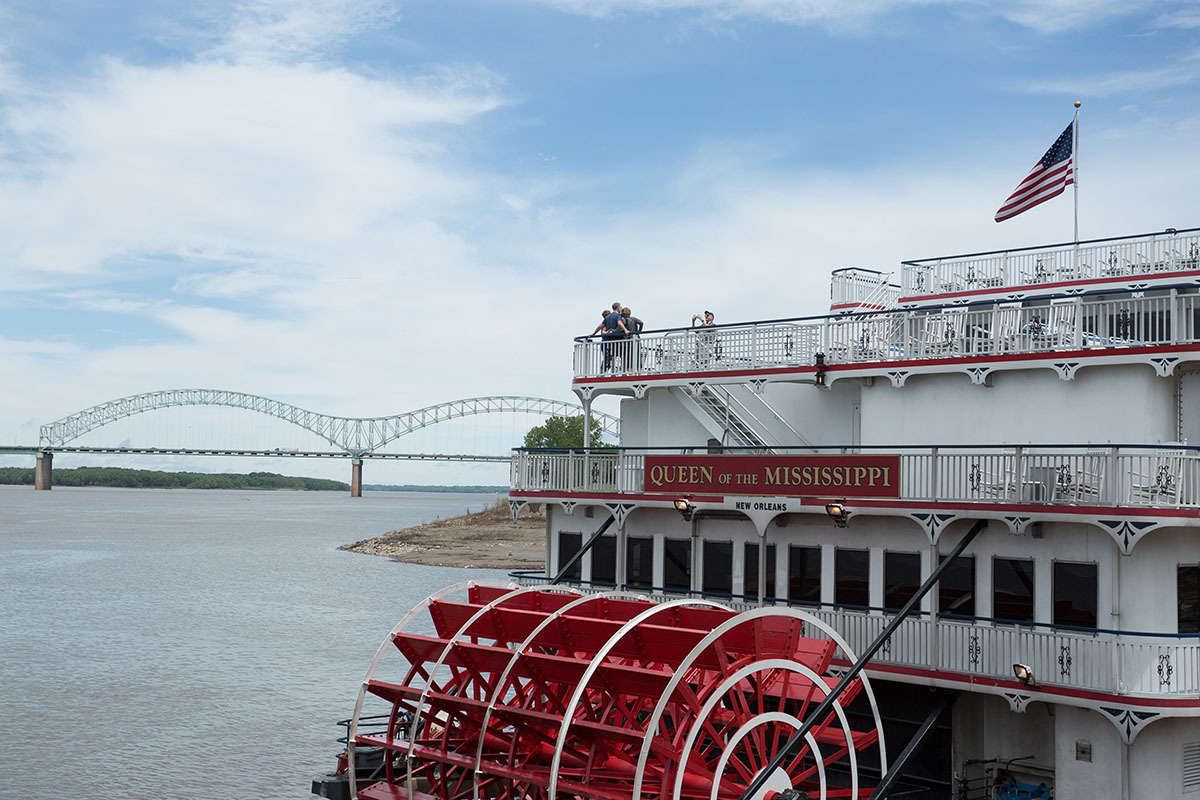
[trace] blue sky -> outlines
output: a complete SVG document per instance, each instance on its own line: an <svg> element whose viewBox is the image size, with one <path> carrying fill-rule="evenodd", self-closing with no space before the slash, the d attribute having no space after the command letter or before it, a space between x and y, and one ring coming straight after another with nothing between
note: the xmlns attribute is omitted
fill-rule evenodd
<svg viewBox="0 0 1200 800"><path fill-rule="evenodd" d="M991 220L996 208L1071 119L1073 100L1081 100L1080 223L1084 238L1197 226L1200 4L1069 0L995 3L885 0L427 0L57 3L0 1L0 376L0 443L34 443L38 426L107 399L174 387L224 388L275 397L316 411L351 416L386 415L460 397L518 393L570 399L570 337L590 331L600 308L620 298L653 328L686 323L694 311L713 307L721 322L817 314L828 304L828 271L851 264L890 270L902 259L1060 241L1072 235L1069 194L999 226ZM471 480L501 470L440 467L430 481ZM431 469L396 464L374 478L421 481ZM341 477L342 464L303 468Z"/></svg>

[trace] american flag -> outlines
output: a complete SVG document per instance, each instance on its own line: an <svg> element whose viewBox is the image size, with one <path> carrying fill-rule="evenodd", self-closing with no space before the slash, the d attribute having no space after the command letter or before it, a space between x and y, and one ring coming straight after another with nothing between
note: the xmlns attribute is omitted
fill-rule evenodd
<svg viewBox="0 0 1200 800"><path fill-rule="evenodd" d="M1004 202L995 215L995 221L1000 223L1063 193L1067 185L1074 183L1073 155L1073 144L1074 122L1072 122L1036 164L1015 190Z"/></svg>

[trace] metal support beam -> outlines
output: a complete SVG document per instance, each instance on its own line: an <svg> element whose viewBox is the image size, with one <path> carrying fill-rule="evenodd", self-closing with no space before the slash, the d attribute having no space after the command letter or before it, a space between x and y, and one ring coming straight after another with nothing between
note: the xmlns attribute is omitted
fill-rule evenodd
<svg viewBox="0 0 1200 800"><path fill-rule="evenodd" d="M612 525L615 520L615 515L605 520L575 555L570 560L567 564L562 567L551 581L551 585L560 583L563 578L570 572L578 561L582 558L584 554L590 550L604 532Z"/></svg>
<svg viewBox="0 0 1200 800"><path fill-rule="evenodd" d="M987 520L978 520L964 536L945 560L934 568L929 576L888 625L845 674L819 705L809 713L803 724L779 751L768 765L758 773L741 796L741 800L752 800L763 788L772 775L794 756L797 749L818 721L826 717L844 690L856 677L937 582L944 570L954 563L966 548L987 525Z"/></svg>
<svg viewBox="0 0 1200 800"><path fill-rule="evenodd" d="M894 784L904 773L908 762L914 754L920 750L939 719L946 710L951 707L957 698L957 694L945 694L931 711L895 762L890 765L888 771L871 796L871 800L885 800Z"/></svg>

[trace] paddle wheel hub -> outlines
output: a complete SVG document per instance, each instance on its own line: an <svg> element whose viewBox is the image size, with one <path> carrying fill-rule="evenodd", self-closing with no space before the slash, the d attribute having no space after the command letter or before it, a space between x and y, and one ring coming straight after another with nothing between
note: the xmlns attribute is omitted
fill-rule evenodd
<svg viewBox="0 0 1200 800"><path fill-rule="evenodd" d="M529 589L471 583L444 590L410 612L385 641L366 678L351 724L351 784L365 800L492 798L552 798L561 795L599 800L737 800L837 682L836 670L854 659L837 633L795 608L765 607L739 613L709 601L690 600L656 603L628 594L583 595L564 589ZM871 792L859 782L860 754L869 750L874 768L886 767L879 716L867 681L850 682L825 719L818 720L803 744L770 777L758 797L866 798ZM381 748L387 755L381 780L366 786L354 779L353 747ZM370 734L357 729L367 701L387 704L389 725ZM866 727L858 730L845 709L858 696L868 711ZM379 678L384 662L398 654L403 657L392 682Z"/></svg>

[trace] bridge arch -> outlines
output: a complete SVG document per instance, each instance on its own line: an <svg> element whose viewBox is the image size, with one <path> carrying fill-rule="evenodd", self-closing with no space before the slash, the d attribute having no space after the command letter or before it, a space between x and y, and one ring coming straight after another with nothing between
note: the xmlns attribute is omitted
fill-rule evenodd
<svg viewBox="0 0 1200 800"><path fill-rule="evenodd" d="M223 406L253 411L283 420L314 433L348 454L356 457L371 453L400 437L422 428L452 419L486 413L534 413L547 415L572 416L583 412L583 406L562 401L524 396L489 396L450 401L391 416L367 418L347 418L313 412L273 399L247 393L210 389L172 389L135 395L101 403L42 426L40 430L40 446L44 448L63 446L91 431L117 420L164 408L183 406ZM620 419L612 415L593 411L593 418L600 422L604 432L614 436L619 435Z"/></svg>

